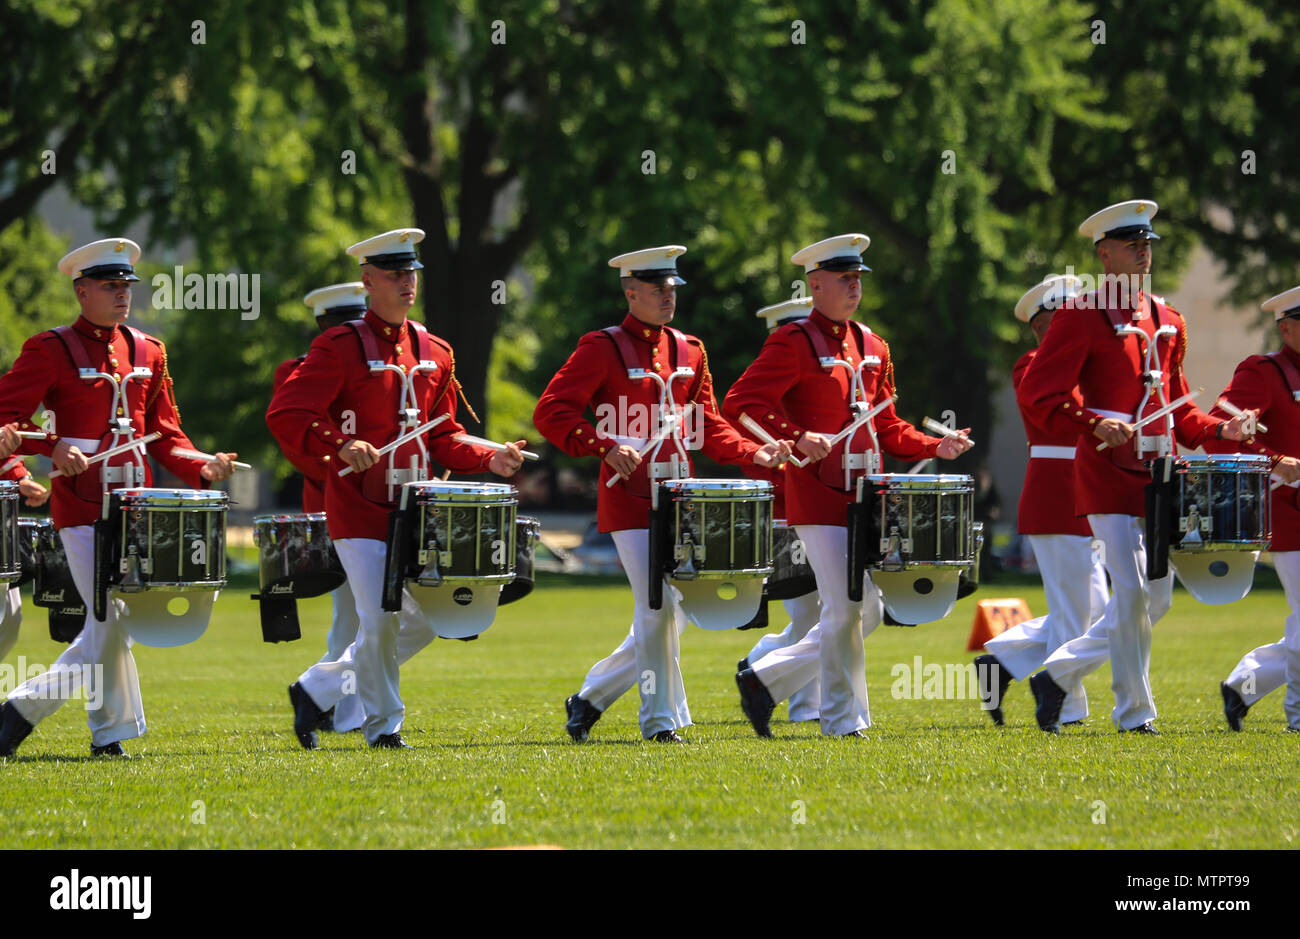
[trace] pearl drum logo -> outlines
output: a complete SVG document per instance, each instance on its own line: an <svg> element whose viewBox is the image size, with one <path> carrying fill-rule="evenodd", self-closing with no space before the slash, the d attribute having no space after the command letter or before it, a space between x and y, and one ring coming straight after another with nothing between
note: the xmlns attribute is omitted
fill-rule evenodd
<svg viewBox="0 0 1300 939"><path fill-rule="evenodd" d="M459 587L453 593L453 600L458 604L462 606L468 606L473 600L473 591L467 587Z"/></svg>

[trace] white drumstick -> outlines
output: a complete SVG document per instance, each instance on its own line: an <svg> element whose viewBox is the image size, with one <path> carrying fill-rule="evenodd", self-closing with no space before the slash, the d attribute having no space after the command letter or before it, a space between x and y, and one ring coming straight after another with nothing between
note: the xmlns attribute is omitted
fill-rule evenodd
<svg viewBox="0 0 1300 939"><path fill-rule="evenodd" d="M211 462L217 459L215 455L188 448L174 447L171 452L173 456L184 458L195 459ZM249 464L237 461L231 461L231 465L237 469L250 470L253 468Z"/></svg>
<svg viewBox="0 0 1300 939"><path fill-rule="evenodd" d="M155 432L138 439L95 454L87 458L88 464L94 464L116 455L135 449L143 447L161 437L161 432ZM50 478L55 478L63 475L62 471L56 470L50 474Z"/></svg>
<svg viewBox="0 0 1300 939"><path fill-rule="evenodd" d="M751 431L754 435L762 439L765 443L779 445L777 440L752 418L747 414L742 414L740 420L744 427ZM808 462L807 458L801 460L792 455L788 458L790 462L799 467L805 466Z"/></svg>
<svg viewBox="0 0 1300 939"><path fill-rule="evenodd" d="M2 466L0 466L0 475L7 473L18 465L23 462L23 457L13 457Z"/></svg>
<svg viewBox="0 0 1300 939"><path fill-rule="evenodd" d="M913 475L917 474L933 460L933 458L926 458L913 465L907 472L908 475Z"/></svg>
<svg viewBox="0 0 1300 939"><path fill-rule="evenodd" d="M445 414L428 422L399 437L390 443L377 450L376 456L383 456L407 442L421 435L446 420L450 415ZM352 466L348 466L338 472L339 477L345 476L353 471Z"/></svg>
<svg viewBox="0 0 1300 939"><path fill-rule="evenodd" d="M923 420L923 425L926 429L942 436L966 440L971 439L960 433L942 424L927 416ZM974 441L970 441L973 445Z"/></svg>
<svg viewBox="0 0 1300 939"><path fill-rule="evenodd" d="M1224 411L1235 417L1243 417L1245 412L1238 408L1225 398L1220 398L1217 403ZM1268 433L1268 427L1256 419L1255 425L1258 431L1262 433Z"/></svg>
<svg viewBox="0 0 1300 939"><path fill-rule="evenodd" d="M872 418L896 401L898 395L892 395L856 418L847 426L827 441L829 446L833 447L846 437L853 433Z"/></svg>
<svg viewBox="0 0 1300 939"><path fill-rule="evenodd" d="M465 433L455 435L454 439L464 443L475 444L497 451L506 451L507 445L499 443ZM526 450L521 450L520 453L525 460L536 461L540 459L537 454Z"/></svg>
<svg viewBox="0 0 1300 939"><path fill-rule="evenodd" d="M672 422L665 422L664 428L653 438L638 452L638 457L643 458L672 432L673 426ZM605 484L606 488L612 488L618 481L628 479L621 474L616 472Z"/></svg>
<svg viewBox="0 0 1300 939"><path fill-rule="evenodd" d="M49 435L43 431L18 431L17 434L20 438L31 439L44 439Z"/></svg>
<svg viewBox="0 0 1300 939"><path fill-rule="evenodd" d="M1205 388L1200 387L1152 413L1131 425L1131 429L1135 431L1148 424L1173 412L1199 395ZM1110 445L1104 441L1096 447L1097 451L1103 450Z"/></svg>

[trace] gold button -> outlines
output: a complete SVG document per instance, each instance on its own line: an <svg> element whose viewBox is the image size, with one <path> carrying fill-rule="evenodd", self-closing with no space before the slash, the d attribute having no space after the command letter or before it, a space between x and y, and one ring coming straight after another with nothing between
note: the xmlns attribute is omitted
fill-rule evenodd
<svg viewBox="0 0 1300 939"><path fill-rule="evenodd" d="M1080 411L1076 411L1076 416L1082 416L1082 412Z"/></svg>
<svg viewBox="0 0 1300 939"><path fill-rule="evenodd" d="M311 426L314 428L319 426L319 422L318 422L313 421Z"/></svg>
<svg viewBox="0 0 1300 939"><path fill-rule="evenodd" d="M122 381L122 377L119 373L114 373L113 378L115 382L119 383Z"/></svg>
<svg viewBox="0 0 1300 939"><path fill-rule="evenodd" d="M767 415L767 419L771 420L775 419L774 414L770 413Z"/></svg>
<svg viewBox="0 0 1300 939"><path fill-rule="evenodd" d="M326 455L322 457L322 460L328 462L332 458L328 455Z"/></svg>
<svg viewBox="0 0 1300 939"><path fill-rule="evenodd" d="M399 344L395 345L395 352L399 354L403 351L401 346L402 345Z"/></svg>
<svg viewBox="0 0 1300 939"><path fill-rule="evenodd" d="M653 366L655 370L662 370L662 365L658 362L654 362Z"/></svg>
<svg viewBox="0 0 1300 939"><path fill-rule="evenodd" d="M110 360L110 362L111 366L116 367L118 366L118 359L114 358Z"/></svg>
<svg viewBox="0 0 1300 939"><path fill-rule="evenodd" d="M1095 417L1090 419L1090 424L1095 424L1097 423L1097 419Z"/></svg>
<svg viewBox="0 0 1300 939"><path fill-rule="evenodd" d="M119 407L116 412L118 416L123 416L125 412L124 413L124 409Z"/></svg>
<svg viewBox="0 0 1300 939"><path fill-rule="evenodd" d="M780 426L783 430L784 429L787 427L787 424L783 422Z"/></svg>
<svg viewBox="0 0 1300 939"><path fill-rule="evenodd" d="M605 447L601 447L599 451L601 453L605 453L607 448Z"/></svg>
<svg viewBox="0 0 1300 939"><path fill-rule="evenodd" d="M589 439L587 442L589 445L594 444L594 439Z"/></svg>

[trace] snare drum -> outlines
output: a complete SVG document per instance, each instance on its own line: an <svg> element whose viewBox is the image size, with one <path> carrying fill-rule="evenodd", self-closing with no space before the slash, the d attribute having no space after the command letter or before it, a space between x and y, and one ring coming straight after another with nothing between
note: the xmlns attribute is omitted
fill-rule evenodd
<svg viewBox="0 0 1300 939"><path fill-rule="evenodd" d="M515 487L504 484L477 484L465 482L419 481L404 484L400 503L409 520L409 541L403 552L409 565L404 572L413 596L437 632L443 638L466 638L483 632L493 620L503 586L515 579L517 558L516 529L517 500Z"/></svg>
<svg viewBox="0 0 1300 939"><path fill-rule="evenodd" d="M13 481L5 480L0 482L0 583L11 585L20 579L22 572L22 564L18 526L20 497L18 484Z"/></svg>
<svg viewBox="0 0 1300 939"><path fill-rule="evenodd" d="M681 593L683 608L698 625L711 630L733 629L752 620L761 602L763 579L773 573L772 552L772 512L773 492L771 483L761 480L739 479L727 480L689 478L663 481L659 499L668 501L671 547L667 574Z"/></svg>
<svg viewBox="0 0 1300 939"><path fill-rule="evenodd" d="M535 584L534 577L535 547L540 533L540 521L534 517L517 516L515 530L516 552L515 579L502 588L498 605L504 605L521 599L533 590Z"/></svg>
<svg viewBox="0 0 1300 939"><path fill-rule="evenodd" d="M783 519L776 519L773 524L773 573L767 578L767 595L770 600L793 599L817 590L815 576L802 544L793 528Z"/></svg>
<svg viewBox="0 0 1300 939"><path fill-rule="evenodd" d="M872 579L881 591L890 614L901 623L911 625L941 619L952 610L962 570L969 570L976 559L976 539L974 531L974 479L966 475L885 474L869 476L866 490L871 520L879 533L879 555L872 567Z"/></svg>
<svg viewBox="0 0 1300 939"><path fill-rule="evenodd" d="M261 597L307 599L328 593L342 585L346 576L328 533L325 513L271 514L255 516L253 520L254 540L259 550L259 588Z"/></svg>
<svg viewBox="0 0 1300 939"><path fill-rule="evenodd" d="M33 604L47 609L50 635L54 641L67 643L73 641L83 628L87 609L73 579L61 538L48 518L25 517L20 520L20 529L23 533L25 551L26 541L30 537L33 554Z"/></svg>
<svg viewBox="0 0 1300 939"><path fill-rule="evenodd" d="M52 519L30 516L20 516L18 520L18 542L20 561L20 577L9 585L13 587L20 587L33 580L37 572L38 564L37 545L43 529L48 528L52 533L53 529Z"/></svg>
<svg viewBox="0 0 1300 939"><path fill-rule="evenodd" d="M110 495L108 524L96 541L97 589L96 605L108 602L101 590L122 594L128 605L122 621L128 634L145 645L172 646L194 641L206 628L217 592L226 584L225 529L228 495L224 491L147 488L115 489Z"/></svg>
<svg viewBox="0 0 1300 939"><path fill-rule="evenodd" d="M1173 531L1170 541L1170 559L1185 587L1200 601L1211 604L1233 603L1247 594L1253 581L1255 563L1260 552L1268 547L1271 536L1270 458L1246 454L1213 455L1189 454L1176 459L1173 494Z"/></svg>

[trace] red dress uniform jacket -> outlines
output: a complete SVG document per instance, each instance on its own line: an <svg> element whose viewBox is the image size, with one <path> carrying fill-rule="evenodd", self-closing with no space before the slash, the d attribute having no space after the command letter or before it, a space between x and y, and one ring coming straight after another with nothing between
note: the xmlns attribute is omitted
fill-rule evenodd
<svg viewBox="0 0 1300 939"><path fill-rule="evenodd" d="M275 392L267 413L267 425L291 461L305 460L324 467L326 522L332 539L359 538L386 540L388 513L397 503L371 500L362 492L366 475L375 473L382 481L387 471L387 455L367 472L338 476L344 465L335 457L341 448L356 438L380 448L399 436L402 381L390 370L372 376L359 338L352 326L345 324L329 329L315 339L307 356ZM425 435L431 457L455 472L484 473L494 452L484 447L456 442L452 436L465 430L455 419L457 387L451 346L430 334L435 372L418 372L414 383L422 423L446 413L450 418ZM406 322L393 327L368 309L364 317L376 337L380 360L410 369L419 362L415 338Z"/></svg>
<svg viewBox="0 0 1300 939"><path fill-rule="evenodd" d="M1047 446L1074 450L1079 439L1078 431L1071 426L1055 433L1045 430L1032 421L1022 404L1020 410L1030 451L1025 479L1018 506L1017 522L1019 533L1038 535L1056 534L1092 536L1087 520L1076 516L1074 492L1074 460L1057 457L1034 456L1033 447ZM1020 358L1013 369L1013 387L1018 388L1038 349L1032 348ZM1088 445L1085 439L1080 445Z"/></svg>
<svg viewBox="0 0 1300 939"><path fill-rule="evenodd" d="M534 424L547 440L571 456L592 456L601 460L598 495L598 529L603 532L648 528L650 500L647 492L634 491L628 480L606 489L607 480L616 474L603 459L619 443L585 418L589 406L604 428L607 424L600 414L654 414L659 403L658 383L648 379L631 380L614 341L601 330L584 334L573 354L551 380L535 408ZM750 461L760 446L744 438L722 418L715 399L703 344L696 337L685 335L689 362L674 363L672 338L662 329L648 326L629 314L620 325L632 337L639 367L667 376L675 367L689 366L695 372L693 379L674 381L671 386L677 404L701 406L704 414L703 427L693 429L700 434L703 452L717 463L740 464ZM662 461L670 451L670 443L659 453Z"/></svg>
<svg viewBox="0 0 1300 939"><path fill-rule="evenodd" d="M1268 355L1256 355L1243 360L1238 366L1222 397L1240 409L1259 409L1259 418L1270 430L1238 443L1210 438L1203 448L1210 453L1249 453L1267 455L1276 460L1283 456L1300 457L1300 402L1293 396L1300 388L1289 388L1281 371ZM1300 488L1282 485L1272 493L1272 551L1300 551ZM1285 347L1281 353L1300 369L1300 356ZM1216 408L1210 414L1226 419L1230 416Z"/></svg>
<svg viewBox="0 0 1300 939"><path fill-rule="evenodd" d="M81 341L91 366L111 375L125 375L137 366L151 369L151 379L126 381L125 403L118 415L110 414L114 394L106 380L83 381L63 340L51 330L28 339L11 369L0 380L0 425L16 421L23 431L41 430L30 419L40 404L55 415L55 431L42 439L24 439L21 452L50 456L61 437L99 440L108 432L110 417L129 417L137 437L160 431L161 437L146 447L148 454L195 490L207 485L199 473L205 461L173 457L173 447L195 448L181 427L162 341L145 336L145 362L133 362L134 343L118 328L105 329L79 316L67 341ZM73 477L59 476L52 481L50 509L56 529L91 524L101 515L101 499L87 500L77 495ZM99 465L93 463L86 472L98 479ZM152 479L146 460L146 486Z"/></svg>
<svg viewBox="0 0 1300 939"><path fill-rule="evenodd" d="M325 461L312 458L304 454L293 453L281 443L282 451L291 463L303 476L302 507L305 513L324 513L325 469L327 465ZM307 356L301 356L294 359L288 360L277 367L273 379L273 398L283 384Z"/></svg>
<svg viewBox="0 0 1300 939"><path fill-rule="evenodd" d="M849 406L850 380L845 369L823 370L811 345L798 323L789 323L770 334L760 354L725 396L722 412L734 422L747 413L777 439L797 439L808 431L831 436L846 426L853 415ZM846 525L847 508L856 495L830 486L818 479L815 462L801 468L791 465L786 470L786 517L791 525ZM866 332L867 350L860 349L851 328L831 320L814 310L810 317L816 327L840 344L842 358L857 366L865 355L878 356L881 365L864 370L866 396L873 404L894 394L892 367L886 342L874 333ZM900 459L915 460L934 456L941 439L924 434L898 416L892 404L873 419L881 449Z"/></svg>
<svg viewBox="0 0 1300 939"><path fill-rule="evenodd" d="M1017 388L1018 403L1030 420L1051 433L1064 436L1072 432L1081 437L1075 460L1075 514L1121 514L1144 517L1144 487L1150 480L1149 471L1137 461L1134 441L1098 452L1092 429L1103 419L1098 410L1128 414L1130 423L1142 399L1144 359L1136 336L1118 336L1098 295L1095 291L1067 302L1054 316L1047 334ZM1157 327L1150 313L1153 304L1161 325L1175 325L1178 336L1159 340L1158 357L1166 399L1171 402L1189 392L1182 368L1186 347L1186 325L1175 309L1139 293L1137 304L1146 314L1134 323L1130 309L1119 310L1125 322L1142 328L1149 342ZM1176 442L1193 449L1200 446L1208 436L1212 440L1219 422L1189 402L1173 413ZM1149 425L1140 432L1149 435L1157 429Z"/></svg>

